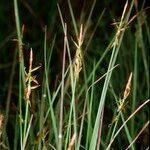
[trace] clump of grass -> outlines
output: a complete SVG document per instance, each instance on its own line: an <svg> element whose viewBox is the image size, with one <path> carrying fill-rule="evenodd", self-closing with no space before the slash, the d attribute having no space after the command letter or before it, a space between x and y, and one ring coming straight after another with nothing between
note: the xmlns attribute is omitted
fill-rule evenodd
<svg viewBox="0 0 150 150"><path fill-rule="evenodd" d="M44 30L43 50L39 62L43 60L43 65L34 68L34 58L37 58L31 47L25 56L26 51L24 42L24 31L25 26L21 26L17 0L14 0L14 8L16 27L16 39L12 40L17 42L18 60L19 67L18 78L18 90L17 95L18 101L17 112L15 115L15 119L12 123L14 126L14 138L11 142L6 127L9 119L10 99L10 93L8 93L7 108L5 113L0 113L0 146L6 149L11 149L12 144L14 150L19 149L23 150L27 149L42 150L50 149L65 150L74 150L84 149L91 150L106 149L108 150L114 147L118 147L118 149L136 149L136 142L142 133L146 132L149 122L146 117L147 109L146 107L149 102L147 91L145 96L139 94L141 82L138 74L142 72L138 67L138 57L143 63L145 73L144 88L149 89L149 79L148 64L144 49L148 48L144 42L144 36L149 42L149 28L146 24L147 35L143 34L143 25L146 21L141 25L140 12L138 12L136 1L130 3L126 2L121 16L119 21L114 23L116 30L113 38L110 38L108 46L98 55L101 48L101 43L95 46L95 32L99 30L99 27L105 14L104 9L101 13L98 20L93 29L90 25L96 4L96 0L92 3L87 19L83 20L85 12L81 12L81 17L79 22L75 17L73 7L70 0L68 0L68 6L74 31L68 30L68 22L66 22L60 6L57 5L58 11L60 18L62 32L59 38L63 39L62 54L62 60L60 74L52 89L51 77L53 73L52 66L56 61L54 53L55 47L57 43L57 35L55 35L49 45L47 25ZM10 84L10 92L12 89L15 66L17 61L15 53ZM135 121L140 119L136 113L142 110L141 116L145 117L136 128ZM129 53L128 61L131 62L131 66L123 60L119 61L119 57L123 58L126 53ZM131 34L131 23L136 24L136 35ZM131 36L132 41L126 44L125 39L126 34ZM41 78L35 76L35 70L37 75L42 69ZM121 94L120 84L121 88L125 87L123 94L118 95L118 90ZM96 53L93 58L90 54L90 49ZM134 6L136 6L136 14L132 15ZM138 100L144 98L142 97L147 97L140 104ZM132 53L125 47L130 46ZM125 75L131 73L126 83L127 75ZM123 134L119 134L122 129L124 129ZM142 148L148 146L142 144ZM94 45L98 50L93 49ZM74 33L74 37L69 36ZM130 105L125 102L129 101ZM116 73L119 69L120 73ZM144 11L144 6L141 11ZM117 78L114 78L114 73ZM59 67L54 64L56 68ZM88 39L88 35L91 35ZM115 101L117 105L114 105Z"/></svg>

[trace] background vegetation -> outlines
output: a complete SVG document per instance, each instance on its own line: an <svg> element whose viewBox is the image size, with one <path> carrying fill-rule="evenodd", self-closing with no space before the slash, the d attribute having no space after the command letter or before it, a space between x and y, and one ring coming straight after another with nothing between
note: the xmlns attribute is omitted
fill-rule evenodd
<svg viewBox="0 0 150 150"><path fill-rule="evenodd" d="M91 1L70 0L66 1L58 0L43 1L38 0L34 1L23 0L11 2L6 0L0 2L0 149L12 149L17 150L32 149L36 150L63 149L84 149L89 150L100 149L113 149L117 150L128 149L149 149L149 110L148 106L149 100L149 58L150 36L150 25L149 8L146 1L118 1L105 0L101 2L95 0Z"/></svg>

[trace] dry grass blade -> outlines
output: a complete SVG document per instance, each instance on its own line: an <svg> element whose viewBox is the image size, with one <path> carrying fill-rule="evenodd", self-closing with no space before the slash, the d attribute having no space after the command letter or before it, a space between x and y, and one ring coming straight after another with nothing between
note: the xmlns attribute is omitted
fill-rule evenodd
<svg viewBox="0 0 150 150"><path fill-rule="evenodd" d="M75 143L76 136L75 132L72 137L67 150L72 150L73 148L74 143Z"/></svg>
<svg viewBox="0 0 150 150"><path fill-rule="evenodd" d="M1 113L0 116L0 142L1 140L2 131L3 125L4 117Z"/></svg>
<svg viewBox="0 0 150 150"><path fill-rule="evenodd" d="M147 127L150 123L150 121L148 121L141 130L132 142L125 150L128 150L132 145L138 138L141 134Z"/></svg>
<svg viewBox="0 0 150 150"><path fill-rule="evenodd" d="M8 149L8 148L3 142L1 138L3 130L4 122L4 118L3 114L0 114L0 149Z"/></svg>
<svg viewBox="0 0 150 150"><path fill-rule="evenodd" d="M109 150L112 144L117 136L126 124L137 112L147 104L150 102L150 99L147 100L136 109L128 118L122 125L118 130L111 141L110 142L107 147L106 150Z"/></svg>

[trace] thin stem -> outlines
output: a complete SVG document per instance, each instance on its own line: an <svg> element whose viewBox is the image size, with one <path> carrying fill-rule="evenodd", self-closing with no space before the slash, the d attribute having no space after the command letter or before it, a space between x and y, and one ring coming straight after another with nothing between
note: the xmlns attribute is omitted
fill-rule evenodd
<svg viewBox="0 0 150 150"><path fill-rule="evenodd" d="M128 150L138 138L145 129L146 127L147 129L147 127L150 123L150 121L148 121L143 127L135 138L132 142L133 143L129 143L131 144L125 149Z"/></svg>
<svg viewBox="0 0 150 150"><path fill-rule="evenodd" d="M66 53L66 47L67 33L67 27L65 23L65 27L64 40L64 46L63 59L62 74L62 78L61 93L61 98L60 111L60 115L59 130L59 139L58 144L59 148L57 149L61 150L62 148L62 142L63 134L62 136L63 121L63 109L64 105L63 107L64 99L64 85L65 71L65 67Z"/></svg>
<svg viewBox="0 0 150 150"><path fill-rule="evenodd" d="M109 150L113 142L117 136L126 124L138 111L148 103L150 102L150 99L147 100L134 111L122 125L118 130L111 141L110 142L106 149L107 150Z"/></svg>

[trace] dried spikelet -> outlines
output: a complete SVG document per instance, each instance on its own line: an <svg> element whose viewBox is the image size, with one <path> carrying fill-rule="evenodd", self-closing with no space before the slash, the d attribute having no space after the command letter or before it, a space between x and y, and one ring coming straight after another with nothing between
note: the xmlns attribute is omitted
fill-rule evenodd
<svg viewBox="0 0 150 150"><path fill-rule="evenodd" d="M120 112L125 111L125 99L121 100L123 99L120 99L118 106L117 112Z"/></svg>
<svg viewBox="0 0 150 150"><path fill-rule="evenodd" d="M112 122L109 126L115 122L118 121L119 113L125 111L125 101L128 96L129 96L131 89L131 84L132 76L132 72L131 72L127 83L126 86L123 96L122 100L120 97L118 104L117 103L118 107L117 111L118 115L113 117Z"/></svg>
<svg viewBox="0 0 150 150"><path fill-rule="evenodd" d="M126 86L123 96L123 99L125 99L129 96L131 89L131 84L132 76L132 72L131 72L127 83Z"/></svg>
<svg viewBox="0 0 150 150"><path fill-rule="evenodd" d="M74 76L77 80L79 78L79 74L82 68L82 62L83 58L82 57L81 47L83 42L83 33L82 26L81 24L80 30L80 34L78 38L78 43L77 45L74 41L74 43L76 46L77 47L75 56L74 61L73 68L74 66Z"/></svg>
<svg viewBox="0 0 150 150"><path fill-rule="evenodd" d="M0 140L1 138L2 133L3 123L4 117L1 113L0 116Z"/></svg>
<svg viewBox="0 0 150 150"><path fill-rule="evenodd" d="M74 143L75 143L76 136L75 132L72 137L67 150L72 150L73 148Z"/></svg>
<svg viewBox="0 0 150 150"><path fill-rule="evenodd" d="M22 33L22 38L25 30L25 24L23 24L21 29Z"/></svg>
<svg viewBox="0 0 150 150"><path fill-rule="evenodd" d="M74 66L74 74L75 78L79 79L77 78L79 78L79 74L82 69L82 58L81 51L77 50L75 55Z"/></svg>
<svg viewBox="0 0 150 150"><path fill-rule="evenodd" d="M40 68L42 66L35 67L37 68L32 68L33 60L33 51L31 47L30 54L29 65L29 69L28 73L25 72L26 77L26 81L25 94L24 92L25 96L25 99L28 100L30 99L31 91L32 90L37 88L38 87L39 87L38 81L36 80L36 76L32 76L32 72L33 72ZM37 85L32 86L31 84L33 82Z"/></svg>
<svg viewBox="0 0 150 150"><path fill-rule="evenodd" d="M44 140L42 141L46 140L44 141L46 142L47 137L49 133L48 127L44 126L42 130L38 133L36 139L35 140L35 144L38 144L40 140Z"/></svg>

